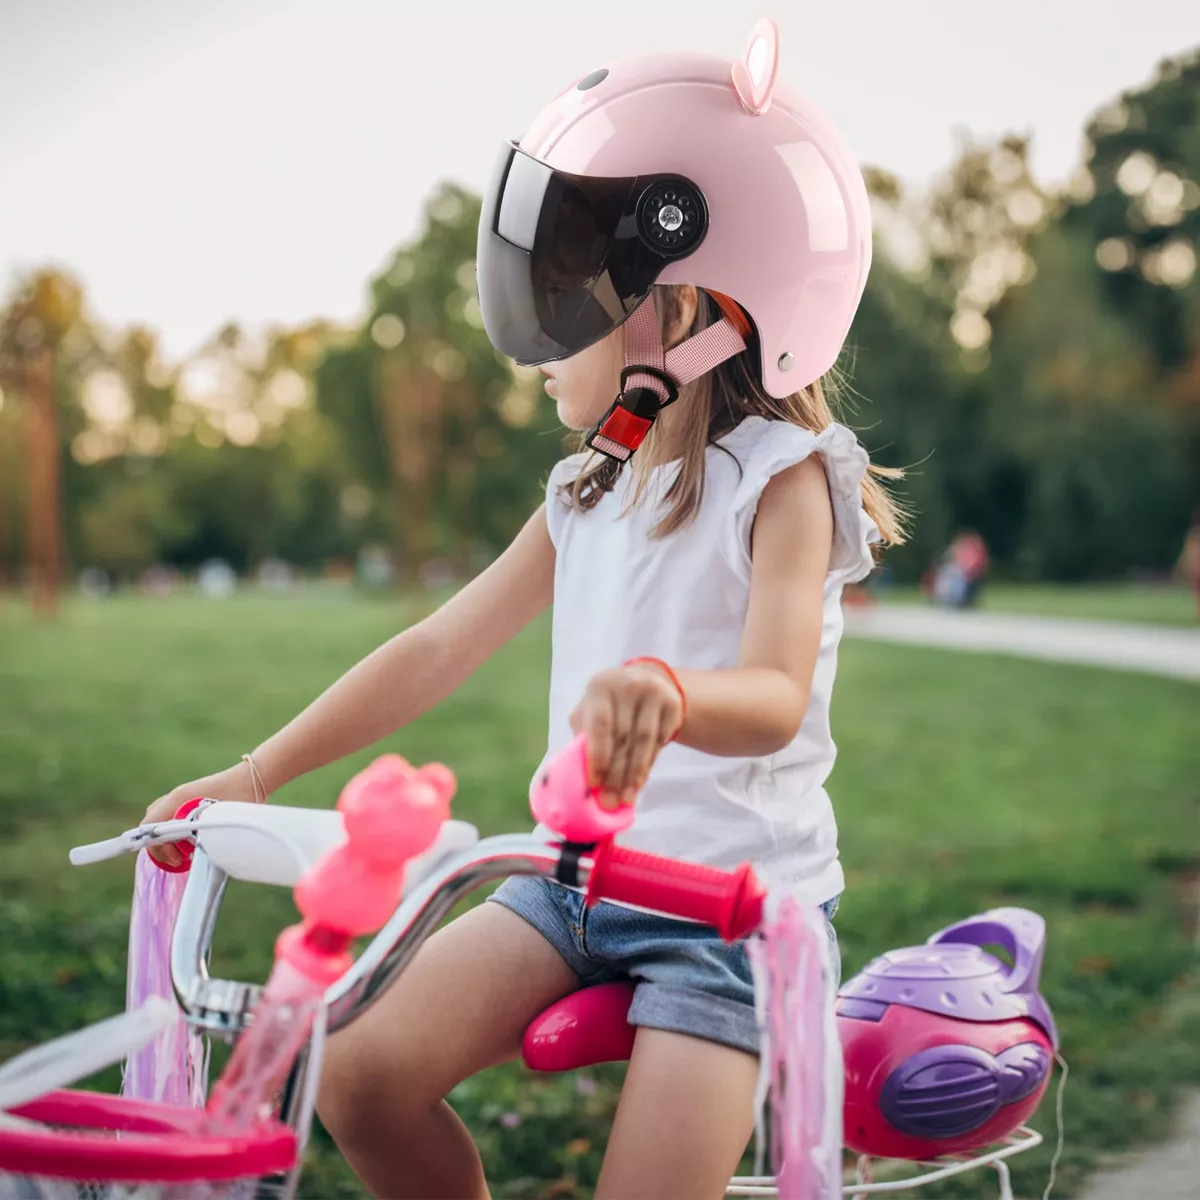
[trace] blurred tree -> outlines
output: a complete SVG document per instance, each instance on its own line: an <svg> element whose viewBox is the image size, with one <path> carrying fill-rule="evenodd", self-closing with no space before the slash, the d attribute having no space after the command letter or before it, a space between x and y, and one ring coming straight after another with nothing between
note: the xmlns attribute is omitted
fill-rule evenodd
<svg viewBox="0 0 1200 1200"><path fill-rule="evenodd" d="M1031 249L1038 271L1034 282L1009 294L994 313L993 367L986 380L993 395L986 435L1015 465L1014 544L1007 549L1011 564L1027 577L1076 579L1119 574L1135 566L1164 566L1172 561L1187 517L1186 467L1177 430L1155 399L1157 384L1153 348L1108 304L1095 262L1093 242L1078 231L1056 224L1040 235Z"/></svg>
<svg viewBox="0 0 1200 1200"><path fill-rule="evenodd" d="M889 557L898 576L915 578L964 525L983 533L999 571L1073 579L1167 564L1200 485L1200 287L1194 263L1200 224L1200 54L1163 64L1155 80L1099 111L1089 126L1089 161L1061 196L1044 193L1031 177L1025 138L965 139L953 166L923 194L881 170L866 171L882 247L851 336L853 385L846 390L847 418L880 462L909 468L901 492L917 513L912 544ZM484 334L473 282L478 199L447 184L432 193L419 236L397 250L370 286L369 314L361 328L346 330L322 323L258 334L229 323L185 363L167 364L153 332L138 326L110 336L91 329L76 284L51 270L19 282L0 318L0 565L14 566L26 517L44 581L47 503L30 508L14 467L28 458L39 497L54 494L53 467L59 464L74 557L129 577L157 560L188 567L217 554L244 569L275 553L304 565L353 554L367 541L388 540L410 580L431 557L449 557L462 572L505 545L537 502L545 473L562 452L562 434L535 372L515 368L495 353Z"/></svg>
<svg viewBox="0 0 1200 1200"><path fill-rule="evenodd" d="M392 493L391 511L378 512L407 578L415 578L424 562L435 553L447 554L464 570L473 551L495 552L508 541L536 503L538 478L561 454L561 438L543 435L554 429L553 410L527 372L518 374L492 348L483 331L474 285L474 254L480 201L457 187L444 184L428 202L421 236L395 253L386 270L371 282L372 309L357 343L329 353L316 375L319 409L338 425L361 486L378 496Z"/></svg>
<svg viewBox="0 0 1200 1200"><path fill-rule="evenodd" d="M336 343L341 332L322 322L291 330L270 330L259 337L230 323L179 367L164 365L153 333L135 328L112 340L111 351L85 382L83 407L88 421L71 445L86 481L77 498L74 538L80 559L128 579L156 561L189 569L210 556L222 556L243 570L271 555L283 554L299 564L312 565L351 551L352 534L338 508L346 471L336 429L313 409L311 375L326 347Z"/></svg>
<svg viewBox="0 0 1200 1200"><path fill-rule="evenodd" d="M1197 269L1200 217L1200 50L1162 62L1150 84L1128 91L1096 113L1087 127L1089 157L1079 176L1071 207L1063 216L1064 229L1091 245L1101 293L1112 310L1151 352L1156 386L1138 398L1164 407L1184 438L1193 503L1200 501L1200 273Z"/></svg>
<svg viewBox="0 0 1200 1200"><path fill-rule="evenodd" d="M11 578L15 578L16 570L23 548L18 529L22 514L20 505L23 498L18 483L20 457L17 443L21 434L21 425L18 407L18 398L10 379L8 395L0 381L0 592L5 589Z"/></svg>
<svg viewBox="0 0 1200 1200"><path fill-rule="evenodd" d="M894 262L942 305L954 339L963 350L967 366L978 371L986 365L991 329L986 315L1010 287L1030 277L1032 267L1025 248L1031 235L1055 215L1058 202L1042 190L1030 172L1028 138L1013 135L982 142L960 133L959 152L950 167L925 193L908 193L894 175L872 168L865 172L883 242Z"/></svg>
<svg viewBox="0 0 1200 1200"><path fill-rule="evenodd" d="M64 554L62 531L62 467L63 433L69 436L74 422L60 419L75 397L74 383L96 348L94 336L85 318L82 288L72 277L56 269L44 268L17 282L11 298L0 313L0 386L17 398L24 410L26 433L27 484L25 502L28 530L26 548L30 569L34 610L41 617L55 616Z"/></svg>
<svg viewBox="0 0 1200 1200"><path fill-rule="evenodd" d="M1029 169L1029 141L1016 135L982 142L963 136L955 162L925 193L910 192L891 174L874 168L865 171L881 245L852 334L855 388L876 403L879 421L863 435L877 460L908 469L900 491L915 516L910 543L887 558L899 578L916 579L936 559L955 532L967 526L979 530L1001 563L1015 555L1020 533L1020 468L1010 448L990 428L997 401L986 373L992 335L991 312L1010 289L1033 276L1028 247L1035 231L1053 221L1057 204L1035 182Z"/></svg>
<svg viewBox="0 0 1200 1200"><path fill-rule="evenodd" d="M1200 234L1200 54L1199 49L1186 56L1162 62L1150 84L1128 92L1099 110L1086 128L1090 153L1077 187L1076 201L1064 216L1064 226L1091 239L1102 275L1104 294L1119 314L1134 323L1164 369L1177 370L1189 362L1196 347L1197 299L1200 294L1196 249Z"/></svg>
<svg viewBox="0 0 1200 1200"><path fill-rule="evenodd" d="M908 196L896 179L879 170L867 174L884 244L912 287L898 293L894 272L874 270L857 326L859 387L880 402L880 433L889 432L888 461L902 449L921 465L904 485L918 512L913 546L891 557L905 576L959 527L982 531L1001 570L1044 578L1082 578L1167 565L1175 554L1200 472L1192 414L1200 380L1194 274L1193 225L1200 193L1191 177L1200 173L1200 145L1193 136L1200 113L1200 55L1163 65L1153 85L1101 110L1090 126L1092 157L1061 196L1046 195L1030 176L1026 139L1010 137L983 144L965 141L958 160L926 196ZM893 407L887 364L903 368L914 352L898 342L914 336L903 316L932 306L946 318L954 343L924 337L932 355L911 376L921 398L906 390ZM884 368L876 382L873 359ZM930 388L941 400L930 408Z"/></svg>
<svg viewBox="0 0 1200 1200"><path fill-rule="evenodd" d="M175 540L195 534L170 492L170 483L165 472L129 476L119 461L108 486L98 489L95 499L82 508L79 517L78 546L88 564L102 568L117 580L132 578L149 565L162 561L164 546Z"/></svg>

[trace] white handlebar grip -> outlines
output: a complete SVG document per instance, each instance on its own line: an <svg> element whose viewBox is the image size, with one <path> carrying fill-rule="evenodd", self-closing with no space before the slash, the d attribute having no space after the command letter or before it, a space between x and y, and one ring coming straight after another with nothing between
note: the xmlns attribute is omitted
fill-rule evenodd
<svg viewBox="0 0 1200 1200"><path fill-rule="evenodd" d="M129 833L124 833L115 837L102 841L72 848L69 852L69 859L72 865L89 865L121 856L131 849Z"/></svg>
<svg viewBox="0 0 1200 1200"><path fill-rule="evenodd" d="M335 811L229 801L214 804L200 812L192 827L198 844L214 864L233 878L247 882L294 887L304 872L324 855L347 840L341 812ZM446 854L461 852L475 843L479 834L473 825L450 819L444 823L433 847L407 864L406 888L422 877L427 869Z"/></svg>
<svg viewBox="0 0 1200 1200"><path fill-rule="evenodd" d="M250 882L293 887L306 869L325 853L346 840L342 815L337 811L228 801L211 805L200 813L195 822L195 834L198 845L215 864L232 878ZM297 861L296 849L301 852L304 862Z"/></svg>

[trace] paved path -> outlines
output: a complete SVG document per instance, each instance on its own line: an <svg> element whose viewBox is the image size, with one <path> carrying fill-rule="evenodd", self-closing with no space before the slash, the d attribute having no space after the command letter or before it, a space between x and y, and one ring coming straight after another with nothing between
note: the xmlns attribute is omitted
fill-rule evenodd
<svg viewBox="0 0 1200 1200"><path fill-rule="evenodd" d="M1200 1093L1196 1093L1182 1110L1175 1135L1170 1142L1142 1150L1125 1166L1105 1171L1095 1176L1078 1200L1196 1200L1200 1193Z"/></svg>
<svg viewBox="0 0 1200 1200"><path fill-rule="evenodd" d="M1200 630L1143 624L1002 613L940 610L926 607L884 604L869 608L846 607L846 636L970 651L994 653L1108 667L1200 681Z"/></svg>

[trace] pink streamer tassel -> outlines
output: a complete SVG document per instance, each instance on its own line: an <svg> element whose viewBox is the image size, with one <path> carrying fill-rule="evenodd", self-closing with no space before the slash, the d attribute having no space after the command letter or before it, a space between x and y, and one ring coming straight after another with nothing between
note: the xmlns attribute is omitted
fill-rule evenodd
<svg viewBox="0 0 1200 1200"><path fill-rule="evenodd" d="M278 960L254 1010L253 1024L239 1040L227 1066L215 1084L208 1105L210 1131L248 1130L258 1121L270 1115L273 1104L322 1009L327 980L308 978L286 961Z"/></svg>
<svg viewBox="0 0 1200 1200"><path fill-rule="evenodd" d="M801 903L791 894L770 894L761 933L749 943L762 1036L759 1108L770 1090L770 1151L780 1200L831 1200L842 1195L842 1113L843 1065L835 1018L836 976L824 914L817 907Z"/></svg>
<svg viewBox="0 0 1200 1200"><path fill-rule="evenodd" d="M150 995L160 996L174 1002L169 963L171 940L188 874L161 871L143 850L137 857L130 925L127 976L127 1009L139 1008ZM205 1102L208 1068L207 1044L199 1032L187 1025L180 1015L180 1020L126 1060L122 1083L122 1096L186 1107L202 1107Z"/></svg>

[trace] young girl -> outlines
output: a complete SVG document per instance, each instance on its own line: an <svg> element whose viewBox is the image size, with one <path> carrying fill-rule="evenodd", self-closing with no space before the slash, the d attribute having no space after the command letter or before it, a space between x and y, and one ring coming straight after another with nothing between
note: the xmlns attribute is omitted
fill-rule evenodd
<svg viewBox="0 0 1200 1200"><path fill-rule="evenodd" d="M580 730L587 735L591 771L611 804L637 804L624 844L723 867L750 860L766 882L785 881L831 916L843 886L834 816L824 786L835 757L828 715L841 631L841 589L871 571L871 542L900 540L897 515L852 433L832 420L819 379L833 367L861 295L871 256L864 183L841 139L819 112L775 83L774 27L759 25L743 62L697 55L625 62L589 74L550 105L519 145L505 146L485 199L477 260L480 301L488 334L501 352L541 367L564 426L589 433L591 452L568 457L552 472L545 501L499 560L432 615L380 647L238 765L177 789L150 807L148 820L170 816L183 798L262 799L294 778L379 740L431 709L553 601L549 756ZM608 903L585 910L581 895L544 880L516 879L430 940L390 991L329 1043L318 1111L354 1170L377 1197L486 1197L480 1156L444 1097L468 1075L518 1056L525 1026L547 1006L576 988L625 975L638 982L630 1015L638 1034L596 1195L603 1197L719 1197L752 1132L758 1034L746 953L703 927Z"/></svg>

